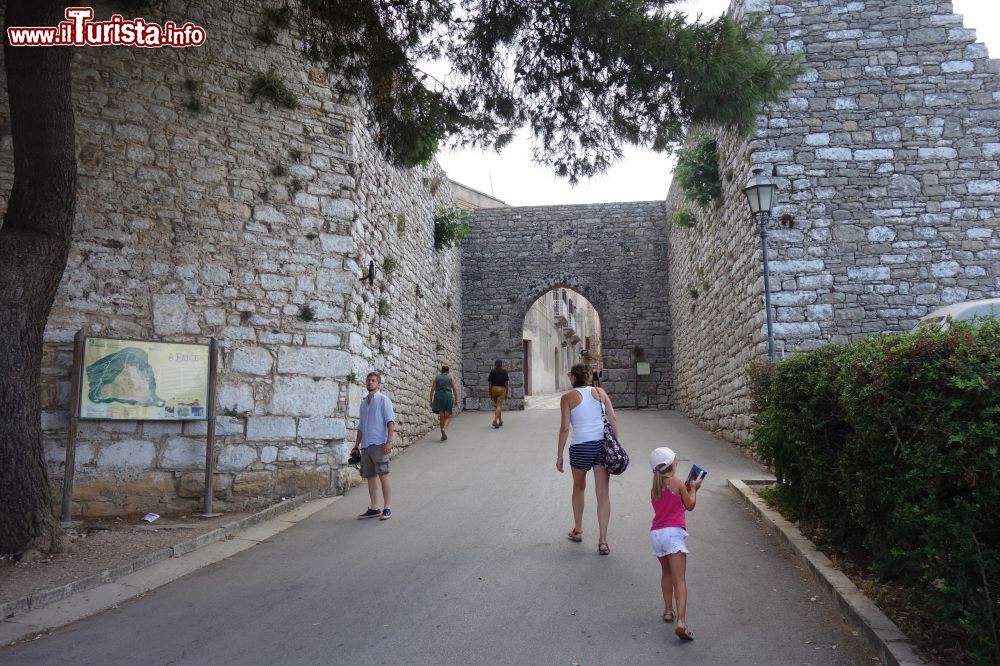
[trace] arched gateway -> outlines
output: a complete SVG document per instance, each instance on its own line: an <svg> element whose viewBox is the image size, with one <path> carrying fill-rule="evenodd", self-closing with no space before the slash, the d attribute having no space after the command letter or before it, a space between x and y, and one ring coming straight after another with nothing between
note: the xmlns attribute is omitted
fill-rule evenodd
<svg viewBox="0 0 1000 666"><path fill-rule="evenodd" d="M672 404L671 326L668 307L666 214L664 202L625 203L486 209L478 209L470 237L463 242L462 275L463 321L462 336L465 409L489 409L487 377L497 358L510 370L512 395L507 407L523 408L521 338L525 315L535 300L552 288L567 287L581 294L592 303L601 317L604 384L617 406L666 407ZM648 362L650 374L636 377L636 361Z"/></svg>

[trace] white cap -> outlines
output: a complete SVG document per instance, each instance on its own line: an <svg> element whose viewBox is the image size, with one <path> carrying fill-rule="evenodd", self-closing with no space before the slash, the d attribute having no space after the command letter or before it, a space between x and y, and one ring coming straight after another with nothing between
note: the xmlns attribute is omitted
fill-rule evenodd
<svg viewBox="0 0 1000 666"><path fill-rule="evenodd" d="M655 471L659 468L664 469L670 467L673 463L675 459L675 452L667 447L660 447L653 450L649 456L650 467Z"/></svg>

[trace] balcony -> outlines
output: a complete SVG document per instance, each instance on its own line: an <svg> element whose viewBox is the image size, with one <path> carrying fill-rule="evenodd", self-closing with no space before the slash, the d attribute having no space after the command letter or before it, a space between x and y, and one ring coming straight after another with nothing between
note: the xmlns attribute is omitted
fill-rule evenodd
<svg viewBox="0 0 1000 666"><path fill-rule="evenodd" d="M565 321L561 326L562 334L568 343L575 344L581 339L578 330L578 323L575 314L566 314Z"/></svg>
<svg viewBox="0 0 1000 666"><path fill-rule="evenodd" d="M567 323L570 316L568 312L567 305L558 298L553 301L553 311L554 321L557 327L559 327Z"/></svg>

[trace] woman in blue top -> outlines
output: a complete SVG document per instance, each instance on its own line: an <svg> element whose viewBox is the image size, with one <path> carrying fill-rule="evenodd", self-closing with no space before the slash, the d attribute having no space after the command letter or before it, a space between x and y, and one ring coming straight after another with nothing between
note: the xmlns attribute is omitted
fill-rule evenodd
<svg viewBox="0 0 1000 666"><path fill-rule="evenodd" d="M439 415L439 423L441 434L441 442L448 439L446 432L455 404L458 399L458 392L454 378L449 375L449 366L441 366L441 373L433 380L430 391L429 401L433 412Z"/></svg>
<svg viewBox="0 0 1000 666"><path fill-rule="evenodd" d="M605 466L603 441L604 437L604 413L613 432L617 437L618 429L615 413L609 397L602 388L588 386L590 374L586 365L578 364L571 367L570 376L574 388L562 396L560 403L561 417L556 468L561 474L564 470L563 452L571 430L573 435L569 451L573 480L572 505L574 517L574 525L567 535L571 541L582 542L582 522L587 472L592 468L594 473L599 531L598 551L602 556L611 553L607 540L607 531L610 514L609 475Z"/></svg>

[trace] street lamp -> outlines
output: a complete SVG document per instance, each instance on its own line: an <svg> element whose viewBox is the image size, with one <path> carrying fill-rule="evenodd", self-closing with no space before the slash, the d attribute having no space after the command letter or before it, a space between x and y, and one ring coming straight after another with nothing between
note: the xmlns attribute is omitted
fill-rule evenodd
<svg viewBox="0 0 1000 666"><path fill-rule="evenodd" d="M777 186L761 176L763 169L754 167L752 177L745 187L744 192L748 202L753 219L757 225L761 240L763 263L764 291L766 316L768 348L768 357L770 361L775 361L774 343L770 297L768 255L767 250L767 225L770 220Z"/></svg>

